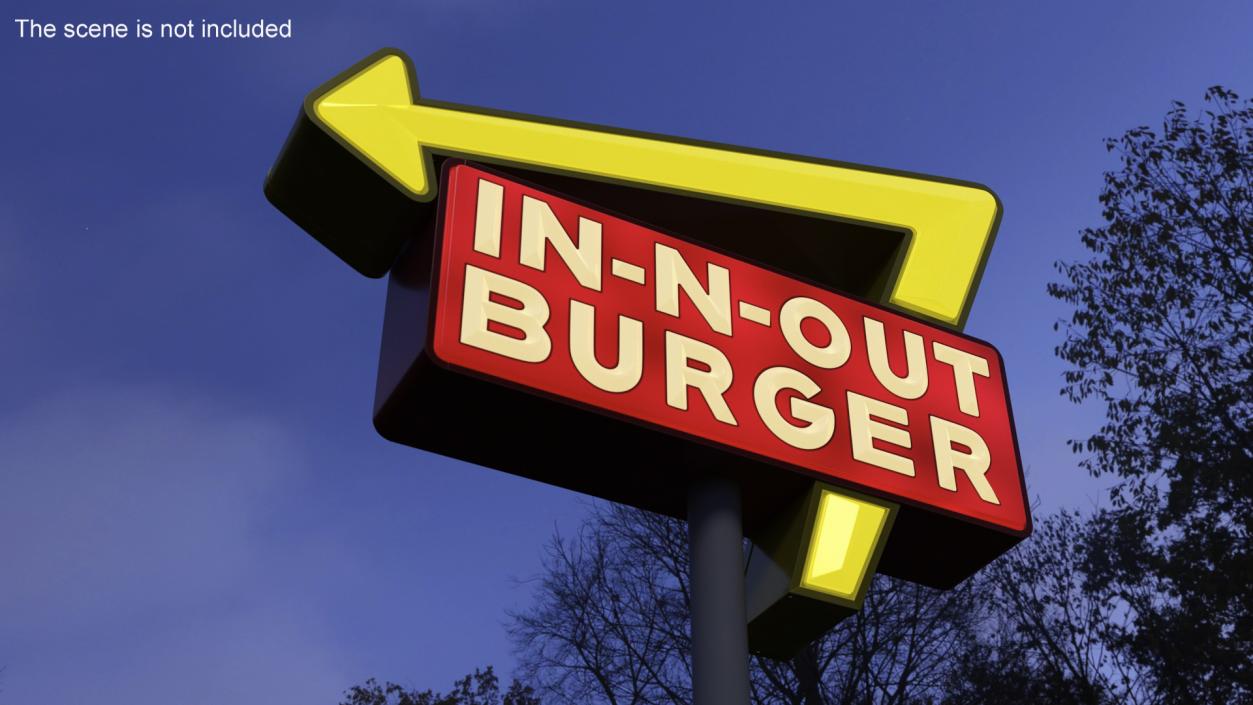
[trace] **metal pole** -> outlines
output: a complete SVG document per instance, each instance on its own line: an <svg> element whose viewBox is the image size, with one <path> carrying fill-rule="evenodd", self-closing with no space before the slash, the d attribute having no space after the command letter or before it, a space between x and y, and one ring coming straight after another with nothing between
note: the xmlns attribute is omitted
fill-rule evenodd
<svg viewBox="0 0 1253 705"><path fill-rule="evenodd" d="M688 493L688 512L690 559L693 705L749 705L750 697L745 595L741 490L737 481L712 474L691 478Z"/></svg>

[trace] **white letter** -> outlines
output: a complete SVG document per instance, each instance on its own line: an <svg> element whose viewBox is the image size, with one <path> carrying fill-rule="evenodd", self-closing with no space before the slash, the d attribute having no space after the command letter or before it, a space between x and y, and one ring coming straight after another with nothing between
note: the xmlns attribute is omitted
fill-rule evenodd
<svg viewBox="0 0 1253 705"><path fill-rule="evenodd" d="M867 349L870 365L875 376L888 391L903 399L916 399L924 395L928 386L928 373L922 337L915 333L903 330L907 368L905 377L899 377L892 371L886 349L885 332L883 324L878 320L866 317L864 321Z"/></svg>
<svg viewBox="0 0 1253 705"><path fill-rule="evenodd" d="M716 419L730 425L739 425L722 396L733 382L733 371L726 357L715 347L670 331L666 331L666 382L667 404L681 410L688 410L688 387L695 387L699 390ZM688 363L691 359L709 366L709 371L691 368Z"/></svg>
<svg viewBox="0 0 1253 705"><path fill-rule="evenodd" d="M586 288L597 291L601 291L601 252L602 228L600 223L579 217L579 243L575 245L546 202L523 195L520 260L522 264L541 271L545 270L547 243L551 242L557 253L580 284Z"/></svg>
<svg viewBox="0 0 1253 705"><path fill-rule="evenodd" d="M848 395L849 423L854 459L912 477L916 472L911 459L881 450L872 444L876 438L904 448L912 448L912 442L908 431L882 423L871 417L877 417L903 425L908 425L908 414L903 408L849 391Z"/></svg>
<svg viewBox="0 0 1253 705"><path fill-rule="evenodd" d="M728 270L711 262L707 264L708 292L703 288L681 255L676 249L657 242L655 252L656 309L660 312L679 317L679 289L682 288L713 330L726 335L732 335L731 313Z"/></svg>
<svg viewBox="0 0 1253 705"><path fill-rule="evenodd" d="M990 464L990 455L986 444L980 436L972 430L931 415L930 419L939 484L945 489L956 492L957 488L954 471L956 467L964 471L981 499L986 502L999 505L999 500L985 477ZM969 453L958 451L953 445L954 441L969 448Z"/></svg>
<svg viewBox="0 0 1253 705"><path fill-rule="evenodd" d="M802 373L790 368L780 366L767 369L760 374L754 385L754 400L760 416L764 423L779 439L792 446L804 450L812 450L822 447L830 441L835 429L835 418L833 410L808 401L821 390L814 381ZM794 397L790 399L791 414L799 420L807 422L804 426L793 425L778 412L776 398L779 391L786 388L800 392L805 399Z"/></svg>
<svg viewBox="0 0 1253 705"><path fill-rule="evenodd" d="M840 367L848 360L851 352L851 345L848 333L840 318L829 308L820 302L806 297L796 297L786 301L780 312L779 321L784 337L793 350L804 360L820 368L833 369ZM819 348L806 339L801 330L801 324L805 318L812 318L823 324L828 330L831 340L825 347Z"/></svg>
<svg viewBox="0 0 1253 705"><path fill-rule="evenodd" d="M460 338L460 343L525 362L540 362L548 358L551 351L551 342L543 327L549 321L549 305L540 292L526 284L467 264L463 298ZM494 321L522 332L524 337L519 339L489 330L488 321ZM489 300L492 292L522 303L521 310Z"/></svg>
<svg viewBox="0 0 1253 705"><path fill-rule="evenodd" d="M503 186L485 179L479 179L478 184L476 207L476 217L473 247L478 252L494 257L500 257L500 245L503 199Z"/></svg>
<svg viewBox="0 0 1253 705"><path fill-rule="evenodd" d="M933 353L936 360L949 365L953 368L954 379L960 410L967 415L979 417L979 409L973 376L977 374L983 377L990 377L987 359L945 345L937 341L933 343Z"/></svg>
<svg viewBox="0 0 1253 705"><path fill-rule="evenodd" d="M570 303L570 353L575 366L585 379L598 388L611 393L619 393L628 391L637 385L642 375L642 322L625 316L619 316L617 365L613 368L603 367L595 357L595 309L591 305L572 299Z"/></svg>

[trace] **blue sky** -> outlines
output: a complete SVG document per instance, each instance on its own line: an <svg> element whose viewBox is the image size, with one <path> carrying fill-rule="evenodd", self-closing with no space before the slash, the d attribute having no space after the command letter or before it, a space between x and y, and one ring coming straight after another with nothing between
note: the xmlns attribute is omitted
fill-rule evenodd
<svg viewBox="0 0 1253 705"><path fill-rule="evenodd" d="M557 527L575 527L586 505L570 493L392 445L377 437L369 422L385 285L357 276L264 202L260 186L306 91L376 48L392 44L414 57L423 94L445 100L969 179L989 184L1006 204L1004 222L967 330L997 345L1006 360L1030 491L1041 510L1091 506L1101 494L1064 445L1100 418L1061 399L1051 323L1066 312L1043 294L1055 259L1079 257L1078 229L1097 222L1101 171L1114 165L1100 139L1158 120L1176 97L1194 104L1212 83L1253 95L1252 8L1248 3L726 3L431 0L381 3L257 2L235 4L13 0L4 19L0 196L0 690L0 703L334 703L344 688L369 676L436 688L487 662L507 672L513 664L502 626L507 609L525 606L543 543ZM177 20L293 19L294 39L263 42L18 40L12 19L172 22Z"/></svg>

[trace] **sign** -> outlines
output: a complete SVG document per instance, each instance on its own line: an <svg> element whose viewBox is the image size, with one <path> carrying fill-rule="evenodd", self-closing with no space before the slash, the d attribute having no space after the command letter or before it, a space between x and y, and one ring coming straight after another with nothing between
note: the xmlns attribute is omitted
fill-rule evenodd
<svg viewBox="0 0 1253 705"><path fill-rule="evenodd" d="M679 239L467 165L457 165L447 173L431 353L445 364L797 467L895 499L910 500L1021 532L1027 523L999 356L991 346Z"/></svg>
<svg viewBox="0 0 1253 705"><path fill-rule="evenodd" d="M281 210L357 270L372 277L385 275L438 191L437 159L455 157L684 196L686 209L699 208L702 202L733 203L753 209L793 214L837 228L851 222L871 225L884 237L909 239L883 297L889 304L948 326L962 326L1000 217L999 203L990 190L975 184L810 158L495 111L420 98L412 65L402 52L384 48L310 93L280 158L266 181L266 195Z"/></svg>
<svg viewBox="0 0 1253 705"><path fill-rule="evenodd" d="M987 344L960 334L1000 219L1000 203L985 186L946 179L438 102L419 96L412 63L401 52L384 48L309 93L264 189L273 204L358 272L389 280L373 422L384 437L425 450L688 520L691 537L693 698L699 703L748 702L747 651L785 660L860 605L875 571L938 587L954 586L1029 534L1031 526L1000 356ZM755 544L747 566L740 565L743 534Z"/></svg>
<svg viewBox="0 0 1253 705"><path fill-rule="evenodd" d="M810 491L753 540L754 547L746 568L747 601L746 608L749 643L752 653L788 661L801 649L828 631L834 624L860 610L883 546L882 538L890 532L896 506L815 482Z"/></svg>
<svg viewBox="0 0 1253 705"><path fill-rule="evenodd" d="M910 510L961 522L1003 539L1025 535L1029 525L1000 357L990 345L682 239L485 169L450 163L442 177L443 203L429 241L417 240L389 295L377 422L382 433L399 441L525 474L612 499L650 506L639 488L672 480L684 454L659 444L662 435L706 444L718 454L736 454L748 487L787 486L786 471L904 503ZM554 401L583 416L603 414L593 447L551 412ZM529 419L552 419L548 431L511 440L497 426L518 427ZM466 403L467 398L486 400L482 379L509 392L509 403ZM495 449L448 448L451 437L475 434ZM435 409L421 416L441 430L414 428L415 394ZM645 450L653 451L638 467L615 469L613 460ZM468 405L480 417L455 430L448 425ZM562 446L579 446L576 466ZM390 361L388 350L407 351Z"/></svg>

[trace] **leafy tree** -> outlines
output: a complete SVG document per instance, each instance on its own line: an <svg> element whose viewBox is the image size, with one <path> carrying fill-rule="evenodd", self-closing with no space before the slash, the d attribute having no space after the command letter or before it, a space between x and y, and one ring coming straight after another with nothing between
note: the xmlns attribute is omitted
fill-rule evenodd
<svg viewBox="0 0 1253 705"><path fill-rule="evenodd" d="M504 694L500 693L499 680L489 665L455 682L453 689L443 694L428 690L420 691L407 689L390 681L380 685L373 678L347 691L341 705L541 705L532 690L515 680Z"/></svg>
<svg viewBox="0 0 1253 705"><path fill-rule="evenodd" d="M1100 199L1105 223L1081 233L1091 256L1087 261L1057 264L1063 281L1048 286L1050 294L1074 307L1057 354L1069 364L1064 392L1076 403L1091 399L1105 406L1105 421L1095 435L1073 444L1091 474L1117 478L1109 506L1098 513L1089 533L1086 568L1091 589L1113 593L1131 618L1110 630L1111 644L1125 649L1150 672L1167 703L1228 703L1253 701L1253 546L1249 545L1253 526L1253 351L1250 309L1253 297L1253 104L1220 87L1205 94L1206 108L1194 117L1178 102L1167 114L1160 132L1141 126L1106 144L1121 157L1121 167L1106 174Z"/></svg>
<svg viewBox="0 0 1253 705"><path fill-rule="evenodd" d="M525 679L551 703L690 704L688 537L684 523L624 506L598 505L573 541L556 536L549 548L534 607L513 615L511 630ZM970 637L978 583L974 580L948 594L885 578L877 578L860 613L844 621L820 641L787 662L753 658L751 671L754 702L765 704L812 705L921 702L941 684L951 655Z"/></svg>

